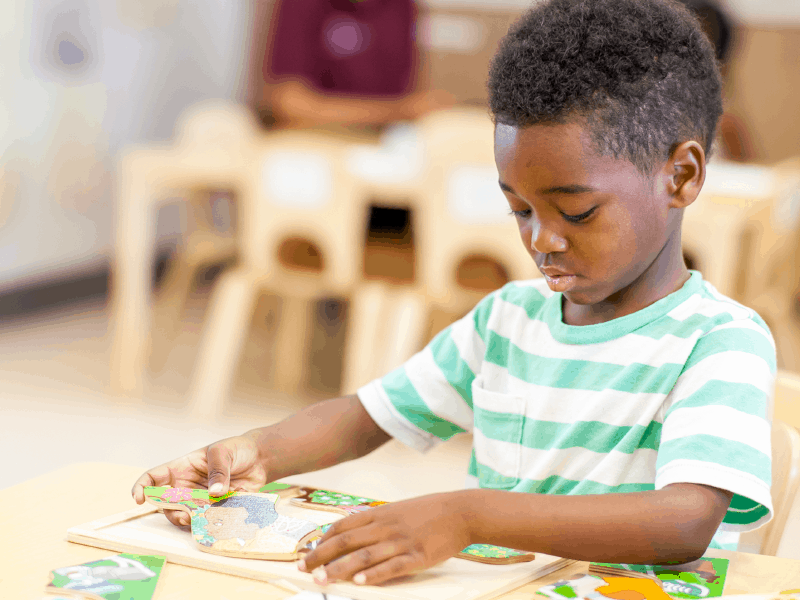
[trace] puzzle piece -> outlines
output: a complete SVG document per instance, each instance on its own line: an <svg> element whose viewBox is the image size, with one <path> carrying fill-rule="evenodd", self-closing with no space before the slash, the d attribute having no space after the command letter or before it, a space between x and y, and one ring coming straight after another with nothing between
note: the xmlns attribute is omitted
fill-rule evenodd
<svg viewBox="0 0 800 600"><path fill-rule="evenodd" d="M674 598L694 598L717 597L723 595L729 560L722 558L703 557L689 563L673 565L640 565L605 563L590 563L588 573L603 576L640 577L649 577L660 582L663 589Z"/></svg>
<svg viewBox="0 0 800 600"><path fill-rule="evenodd" d="M277 482L272 482L261 487L257 492L264 493L271 493L276 494L282 498L287 499L295 497L299 494L300 487L296 485Z"/></svg>
<svg viewBox="0 0 800 600"><path fill-rule="evenodd" d="M585 600L671 600L670 596L664 592L657 582L648 578L612 577L601 577L594 575L578 575L569 579L560 581L550 585L541 587L536 594L555 600L561 600L567 598Z"/></svg>
<svg viewBox="0 0 800 600"><path fill-rule="evenodd" d="M206 552L228 556L274 560L295 560L299 549L304 548L308 542L321 535L316 523L279 514L275 507L280 497L276 494L241 492L230 492L221 497L210 496L207 490L186 488L146 487L144 493L147 501L159 507L184 511L190 515L192 534L200 549Z"/></svg>
<svg viewBox="0 0 800 600"><path fill-rule="evenodd" d="M305 487L300 487L295 497L290 500L291 504L311 509L335 512L346 516L362 512L387 503L379 500L332 491ZM534 553L486 544L472 544L455 556L462 559L489 564L507 564L532 561L535 557Z"/></svg>
<svg viewBox="0 0 800 600"><path fill-rule="evenodd" d="M107 600L123 598L127 600L151 600L166 558L159 556L150 556L125 553L74 566L64 567L51 571L51 580L45 591L52 595L90 600Z"/></svg>

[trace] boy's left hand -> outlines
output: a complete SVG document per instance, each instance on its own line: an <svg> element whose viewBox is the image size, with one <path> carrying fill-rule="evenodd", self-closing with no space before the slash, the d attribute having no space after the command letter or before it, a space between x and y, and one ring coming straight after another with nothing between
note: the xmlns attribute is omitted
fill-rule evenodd
<svg viewBox="0 0 800 600"><path fill-rule="evenodd" d="M462 494L455 492L428 496L385 505L347 517L335 523L323 537L317 547L300 561L298 569L309 572L318 569L314 574L316 583L323 585L336 580L352 580L356 583L374 585L387 580L429 568L455 555L470 544L469 520Z"/></svg>

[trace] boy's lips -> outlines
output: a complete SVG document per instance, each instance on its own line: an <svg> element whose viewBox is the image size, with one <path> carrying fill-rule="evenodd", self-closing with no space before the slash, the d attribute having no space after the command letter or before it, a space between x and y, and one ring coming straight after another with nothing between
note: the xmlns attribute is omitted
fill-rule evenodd
<svg viewBox="0 0 800 600"><path fill-rule="evenodd" d="M540 267L540 270L544 276L548 285L552 291L559 292L565 292L571 289L575 284L577 276L573 274L551 267Z"/></svg>

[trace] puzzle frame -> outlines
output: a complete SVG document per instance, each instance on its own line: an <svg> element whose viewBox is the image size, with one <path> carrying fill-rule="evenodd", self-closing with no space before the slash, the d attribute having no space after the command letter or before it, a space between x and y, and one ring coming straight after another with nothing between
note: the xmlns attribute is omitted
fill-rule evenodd
<svg viewBox="0 0 800 600"><path fill-rule="evenodd" d="M463 600L488 600L569 565L575 561L538 553L534 562L503 565L489 565L452 558L426 571L379 586L359 586L345 582L338 582L322 587L315 584L311 575L298 571L294 563L282 561L248 560L203 552L197 548L192 536L167 521L155 505L145 505L71 528L67 532L68 541L115 551L167 556L168 562L278 584L285 580L302 589L329 593L359 600ZM297 512L286 510L287 514L303 517L322 525L338 519L337 514L294 508Z"/></svg>

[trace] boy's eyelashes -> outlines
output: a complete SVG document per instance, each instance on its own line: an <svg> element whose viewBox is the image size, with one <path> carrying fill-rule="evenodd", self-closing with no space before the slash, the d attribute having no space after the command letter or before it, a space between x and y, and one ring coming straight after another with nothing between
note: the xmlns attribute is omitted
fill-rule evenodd
<svg viewBox="0 0 800 600"><path fill-rule="evenodd" d="M573 223L578 223L583 221L589 218L593 214L597 207L593 207L587 211L578 215L569 215L562 213L563 218L566 220Z"/></svg>
<svg viewBox="0 0 800 600"><path fill-rule="evenodd" d="M579 223L589 218L595 211L597 207L593 207L587 211L578 215L569 215L565 213L561 213L563 218L570 223ZM524 219L529 217L531 214L531 209L515 210L510 210L510 214L515 217Z"/></svg>

